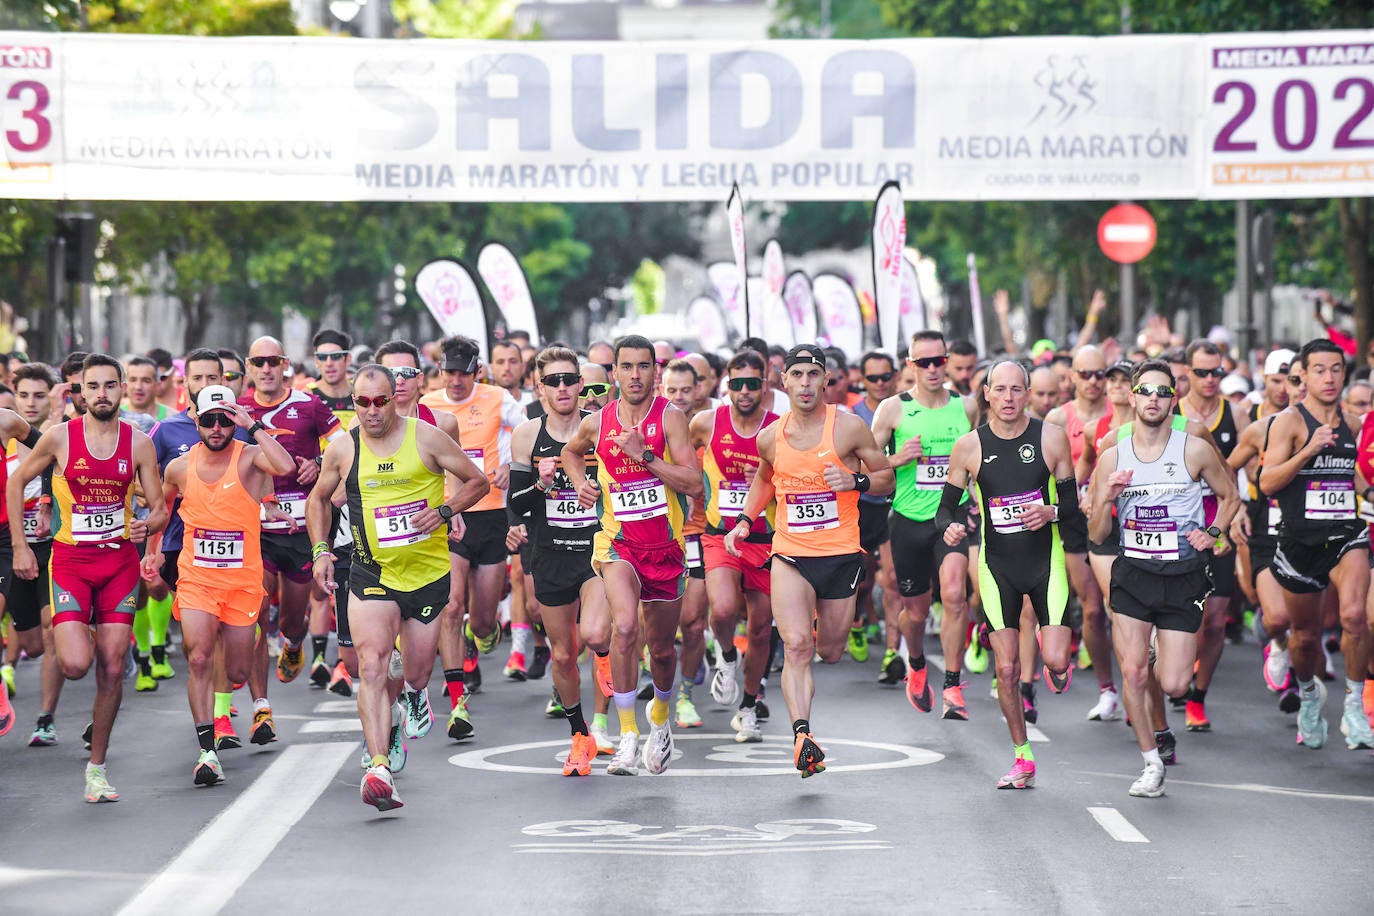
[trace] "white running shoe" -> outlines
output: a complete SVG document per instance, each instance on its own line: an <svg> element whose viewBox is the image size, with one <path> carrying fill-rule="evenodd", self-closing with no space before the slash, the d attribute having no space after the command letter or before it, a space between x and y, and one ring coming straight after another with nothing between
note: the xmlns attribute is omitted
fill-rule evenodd
<svg viewBox="0 0 1374 916"><path fill-rule="evenodd" d="M735 739L737 743L752 743L761 742L763 738L761 729L758 723L755 707L747 707L739 710L731 721L731 726L737 733Z"/></svg>
<svg viewBox="0 0 1374 916"><path fill-rule="evenodd" d="M710 692L713 699L720 705L729 707L737 705L741 697L742 689L738 680L738 674L739 662L738 657L732 662L721 657L712 677Z"/></svg>
<svg viewBox="0 0 1374 916"><path fill-rule="evenodd" d="M401 680L404 676L403 659L399 648L393 647L389 660L388 675L391 680Z"/></svg>
<svg viewBox="0 0 1374 916"><path fill-rule="evenodd" d="M1147 764L1142 771L1141 775L1133 782L1129 790L1129 795L1135 797L1157 798L1164 795L1165 766L1161 765Z"/></svg>
<svg viewBox="0 0 1374 916"><path fill-rule="evenodd" d="M423 738L431 729L433 722L433 714L428 698L427 686L415 691L403 691L400 698L406 709L405 736L411 739Z"/></svg>
<svg viewBox="0 0 1374 916"><path fill-rule="evenodd" d="M620 737L619 743L606 771L608 775L624 775L633 776L637 775L639 766L638 743L639 736L637 732L623 732Z"/></svg>
<svg viewBox="0 0 1374 916"><path fill-rule="evenodd" d="M642 762L648 772L654 775L661 775L668 767L674 747L670 718L661 725L652 724L641 751Z"/></svg>
<svg viewBox="0 0 1374 916"><path fill-rule="evenodd" d="M404 806L396 792L391 772L386 766L374 766L369 768L363 776L360 788L362 801L380 811L387 811Z"/></svg>
<svg viewBox="0 0 1374 916"><path fill-rule="evenodd" d="M1263 677L1267 687L1273 692L1277 693L1282 691L1289 685L1290 679L1291 656L1287 646L1280 644L1279 639L1271 639L1267 645L1263 671Z"/></svg>
<svg viewBox="0 0 1374 916"><path fill-rule="evenodd" d="M1088 712L1087 717L1089 721L1114 721L1120 718L1121 712L1121 704L1119 696L1114 689L1102 689L1099 694L1099 699L1095 706Z"/></svg>
<svg viewBox="0 0 1374 916"><path fill-rule="evenodd" d="M614 753L616 749L616 744L609 736L605 727L592 724L589 728L589 733L595 742L597 747L597 751L599 755L610 754Z"/></svg>
<svg viewBox="0 0 1374 916"><path fill-rule="evenodd" d="M1362 698L1360 694L1347 695L1344 704L1340 730L1346 741L1349 750L1374 748L1374 730L1371 730L1368 718L1363 711Z"/></svg>
<svg viewBox="0 0 1374 916"><path fill-rule="evenodd" d="M1328 734L1328 724L1323 716L1323 706L1327 697L1327 689L1320 680L1315 680L1315 690L1309 693L1299 689L1300 706L1297 719L1298 731L1297 742L1312 749L1319 749L1324 745Z"/></svg>

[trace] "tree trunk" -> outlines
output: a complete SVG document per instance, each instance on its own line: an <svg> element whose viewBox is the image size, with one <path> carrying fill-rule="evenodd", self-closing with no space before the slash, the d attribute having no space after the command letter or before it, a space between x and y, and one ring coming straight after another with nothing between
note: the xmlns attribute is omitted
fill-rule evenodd
<svg viewBox="0 0 1374 916"><path fill-rule="evenodd" d="M1350 199L1339 200L1339 211L1344 251L1353 286L1353 301L1358 353L1364 353L1374 330L1374 247L1370 246L1374 238L1374 229L1371 225L1371 198Z"/></svg>

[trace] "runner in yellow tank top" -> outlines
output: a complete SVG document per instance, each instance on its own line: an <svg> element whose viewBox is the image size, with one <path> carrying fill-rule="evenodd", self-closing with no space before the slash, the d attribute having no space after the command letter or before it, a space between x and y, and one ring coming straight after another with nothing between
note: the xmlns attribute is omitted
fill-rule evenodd
<svg viewBox="0 0 1374 916"><path fill-rule="evenodd" d="M826 351L815 345L797 345L785 358L784 383L792 409L758 436L760 464L738 520L724 541L728 552L738 555L738 542L750 533L756 517L777 499L771 575L773 612L786 655L781 685L793 725L795 763L803 778L824 771L824 753L811 734L809 717L814 688L811 664L815 652L827 663L837 663L845 648L864 560L858 529L858 491L882 495L891 491L894 477L889 464L863 419L824 403ZM813 615L818 623L813 637Z"/></svg>
<svg viewBox="0 0 1374 916"><path fill-rule="evenodd" d="M307 526L312 540L314 582L330 592L337 588L329 542L332 496L342 481L349 504L354 551L350 575L350 628L359 663L358 706L370 763L361 787L363 801L383 810L402 806L391 778L392 768L404 763L404 746L398 759L388 755L392 722L387 674L392 649L400 636L407 686L428 684L438 643L437 621L450 593L445 529L447 521L485 496L491 484L448 435L429 423L396 416L394 379L388 370L375 364L361 367L352 388L359 426L349 435L336 440L325 453L319 480L307 504ZM448 472L461 484L445 501L442 476Z"/></svg>

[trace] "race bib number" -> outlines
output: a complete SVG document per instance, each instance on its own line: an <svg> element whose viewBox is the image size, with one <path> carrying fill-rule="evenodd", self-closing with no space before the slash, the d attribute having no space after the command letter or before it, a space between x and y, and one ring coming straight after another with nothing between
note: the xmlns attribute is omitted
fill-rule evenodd
<svg viewBox="0 0 1374 916"><path fill-rule="evenodd" d="M125 507L123 503L100 505L73 505L72 510L72 540L76 543L100 543L120 538L125 532Z"/></svg>
<svg viewBox="0 0 1374 916"><path fill-rule="evenodd" d="M480 469L484 469L484 450L481 448L468 448L463 450L465 455Z"/></svg>
<svg viewBox="0 0 1374 916"><path fill-rule="evenodd" d="M702 550L701 539L699 535L688 535L685 540L685 558L687 566L692 569L700 568L702 564Z"/></svg>
<svg viewBox="0 0 1374 916"><path fill-rule="evenodd" d="M198 530L193 540L193 565L197 567L219 569L242 568L244 561L244 533L240 531L210 530Z"/></svg>
<svg viewBox="0 0 1374 916"><path fill-rule="evenodd" d="M614 517L621 521L640 521L667 515L668 511L666 489L662 482L655 478L623 484L611 482L609 494Z"/></svg>
<svg viewBox="0 0 1374 916"><path fill-rule="evenodd" d="M591 526L597 523L595 506L584 508L579 505L576 489L550 489L546 495L545 515L547 523L553 527L568 529L577 529Z"/></svg>
<svg viewBox="0 0 1374 916"><path fill-rule="evenodd" d="M716 492L716 511L724 519L733 518L742 514L749 487L749 482L734 482L726 480L721 482L720 488Z"/></svg>
<svg viewBox="0 0 1374 916"><path fill-rule="evenodd" d="M1308 481L1305 496L1305 518L1310 519L1328 521L1347 521L1355 519L1355 498L1353 481L1327 481Z"/></svg>
<svg viewBox="0 0 1374 916"><path fill-rule="evenodd" d="M917 462L916 484L917 488L929 490L942 490L948 477L949 463L949 456L924 456Z"/></svg>
<svg viewBox="0 0 1374 916"><path fill-rule="evenodd" d="M788 494L785 501L788 530L801 532L831 529L839 527L839 515L837 495L833 490L816 493Z"/></svg>
<svg viewBox="0 0 1374 916"><path fill-rule="evenodd" d="M299 491L276 493L278 507L284 513L288 514L296 524L298 529L304 529L306 517L306 493ZM268 532L288 532L292 529L288 522L280 520L268 521L266 517L266 506L261 510L262 530Z"/></svg>
<svg viewBox="0 0 1374 916"><path fill-rule="evenodd" d="M378 547L382 549L402 547L418 543L429 538L429 532L419 532L412 525L412 517L429 506L425 500L417 500L403 504L375 507L373 511Z"/></svg>
<svg viewBox="0 0 1374 916"><path fill-rule="evenodd" d="M37 535L39 527L39 515L37 506L24 508L22 523L26 541L34 543L37 539Z"/></svg>
<svg viewBox="0 0 1374 916"><path fill-rule="evenodd" d="M1021 516L1025 509L1036 506L1046 506L1041 490L1037 490L1022 493L988 498L988 510L989 520L995 533L1007 535L1027 531Z"/></svg>
<svg viewBox="0 0 1374 916"><path fill-rule="evenodd" d="M1282 513L1277 499L1269 497L1267 511L1267 531L1268 535L1276 537L1279 533L1278 529L1282 519Z"/></svg>
<svg viewBox="0 0 1374 916"><path fill-rule="evenodd" d="M1152 560L1176 560L1180 558L1177 524L1171 520L1137 519L1128 519L1122 526L1121 541L1124 555L1129 558Z"/></svg>

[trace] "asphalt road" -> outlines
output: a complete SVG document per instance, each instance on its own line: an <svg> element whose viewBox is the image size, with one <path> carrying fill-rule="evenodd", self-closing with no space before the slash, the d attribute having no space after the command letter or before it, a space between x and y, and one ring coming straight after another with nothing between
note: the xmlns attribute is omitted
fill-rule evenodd
<svg viewBox="0 0 1374 916"><path fill-rule="evenodd" d="M876 659L819 669L812 724L831 769L803 782L791 768L785 710L775 685L764 744L736 745L727 711L696 690L703 728L677 732L678 757L663 777L608 778L602 760L589 779L562 779L558 757L568 746L567 724L543 716L549 680L514 683L499 677L506 647L484 662L485 690L472 701L475 740L448 741L441 725L415 743L397 785L406 806L383 816L359 801L361 734L351 704L306 684L272 685L279 743L222 753L229 782L207 790L192 786L195 744L182 675L148 695L127 690L108 765L122 801L97 807L83 802L81 732L94 690L89 680L68 685L58 715L59 746L40 750L25 746L37 704L37 663L20 665L17 726L0 743L0 905L6 913L242 914L388 911L718 913L878 912L1079 913L1374 912L1368 874L1374 826L1374 761L1368 751L1347 752L1337 730L1340 694L1328 697L1331 742L1318 752L1295 746L1293 717L1281 715L1261 684L1256 647L1229 647L1207 702L1213 733L1179 736L1179 765L1169 768L1166 797L1151 801L1126 795L1142 764L1125 723L1088 723L1097 684L1086 671L1062 697L1040 688L1036 789L1018 792L993 789L1011 762L1010 742L984 675L967 677L971 721L958 724L912 711L899 688L878 686ZM430 690L437 712L446 707L437 673Z"/></svg>

